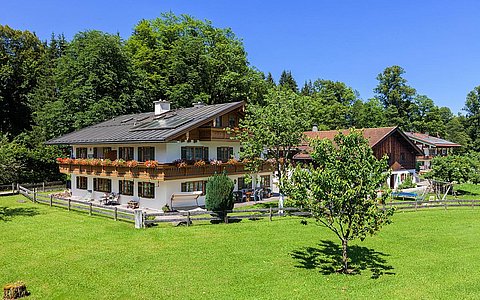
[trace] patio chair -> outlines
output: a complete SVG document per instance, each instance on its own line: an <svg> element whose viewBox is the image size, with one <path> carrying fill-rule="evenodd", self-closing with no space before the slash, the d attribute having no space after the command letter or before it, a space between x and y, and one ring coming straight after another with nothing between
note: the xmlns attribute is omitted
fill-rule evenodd
<svg viewBox="0 0 480 300"><path fill-rule="evenodd" d="M119 202L120 194L118 193L113 193L115 192L111 193L109 198L106 204L111 205L117 205L121 204Z"/></svg>

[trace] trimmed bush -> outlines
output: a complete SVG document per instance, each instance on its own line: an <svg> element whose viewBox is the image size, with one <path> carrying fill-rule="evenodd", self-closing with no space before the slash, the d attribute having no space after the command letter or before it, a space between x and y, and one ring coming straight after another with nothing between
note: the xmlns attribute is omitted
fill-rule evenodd
<svg viewBox="0 0 480 300"><path fill-rule="evenodd" d="M234 205L234 195L233 197L234 184L232 180L224 173L220 174L216 174L208 179L206 186L206 192L205 203L206 209L216 212L218 217L224 220L227 222L226 214L225 211L233 209Z"/></svg>

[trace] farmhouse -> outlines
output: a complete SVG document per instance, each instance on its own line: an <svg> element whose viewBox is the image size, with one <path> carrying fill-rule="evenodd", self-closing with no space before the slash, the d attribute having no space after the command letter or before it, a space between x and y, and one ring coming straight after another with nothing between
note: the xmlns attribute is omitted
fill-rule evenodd
<svg viewBox="0 0 480 300"><path fill-rule="evenodd" d="M232 139L226 128L237 128L239 120L244 116L244 102L240 102L210 105L199 103L190 108L170 109L170 103L165 101L155 101L155 112L125 115L82 129L48 141L47 144L68 145L72 146L72 155L70 159L59 159L60 172L71 175L72 189L72 197L101 200L107 192L120 194L119 202L123 204L133 201L138 202L140 207L160 209L166 205L171 206L172 195L182 193L194 193L200 194L197 202L201 205L204 200L206 180L215 173L225 172L234 182L237 190L241 191L255 187L270 188L272 184L271 165L265 164L249 184L245 179L246 171L243 163L239 162L240 143Z"/></svg>
<svg viewBox="0 0 480 300"><path fill-rule="evenodd" d="M431 166L431 161L434 157L439 156L445 156L449 155L453 153L455 149L458 149L462 145L451 142L447 140L436 137L431 136L423 133L405 132L405 135L411 139L417 146L423 150L424 154L423 156L418 157L418 161L420 169L420 171L425 170L429 170Z"/></svg>
<svg viewBox="0 0 480 300"><path fill-rule="evenodd" d="M386 127L382 128L369 128L363 129L363 136L367 138L376 158L380 159L386 154L389 159L389 163L392 173L388 183L391 188L397 188L409 175L416 179L416 160L417 156L423 156L423 151L416 145L397 127ZM350 133L348 129L341 130L319 131L314 129L303 133L309 138L314 139L328 139L333 140L336 135L340 132L346 134ZM295 155L293 159L300 160L307 160L311 159L308 154L309 148L307 142L299 147L300 152Z"/></svg>

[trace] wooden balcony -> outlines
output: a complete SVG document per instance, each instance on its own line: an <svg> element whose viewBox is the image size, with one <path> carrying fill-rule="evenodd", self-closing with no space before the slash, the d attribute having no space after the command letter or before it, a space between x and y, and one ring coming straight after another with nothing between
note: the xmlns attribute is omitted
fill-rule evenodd
<svg viewBox="0 0 480 300"><path fill-rule="evenodd" d="M73 164L59 164L60 172L65 174L88 175L103 177L111 177L125 179L138 179L163 181L179 179L202 177L208 177L217 173L221 173L225 170L228 175L246 174L245 165L241 163L235 164L212 165L208 164L204 166L197 166L189 165L185 167L179 167L172 165L164 164L154 168L147 168L141 163L137 166L132 168L126 167L81 165ZM266 172L274 170L269 164L264 164L261 169L261 172Z"/></svg>
<svg viewBox="0 0 480 300"><path fill-rule="evenodd" d="M229 140L232 135L227 132L224 128L199 128L199 140L205 141L220 140Z"/></svg>

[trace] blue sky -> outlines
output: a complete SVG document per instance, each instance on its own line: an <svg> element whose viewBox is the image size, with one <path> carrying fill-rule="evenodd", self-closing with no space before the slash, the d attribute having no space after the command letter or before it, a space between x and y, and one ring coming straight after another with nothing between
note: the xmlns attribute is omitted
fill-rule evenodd
<svg viewBox="0 0 480 300"><path fill-rule="evenodd" d="M244 43L251 65L266 73L270 71L277 80L283 69L290 70L301 87L305 80L326 79L342 81L358 91L364 100L373 96L373 89L377 83L376 77L386 66L401 65L406 71L405 77L411 86L434 100L437 105L450 107L454 113L462 111L467 93L480 84L480 1L446 1L442 0L408 1L256 1L142 1L95 1L91 0L75 1L28 1L17 0L4 2L0 11L0 22L16 29L35 31L42 40L48 39L52 32L63 33L70 40L77 31L96 29L111 33L118 33L125 39L129 37L135 24L142 19L152 19L169 10L177 14L188 14L200 19L210 19L216 27L230 27Z"/></svg>

